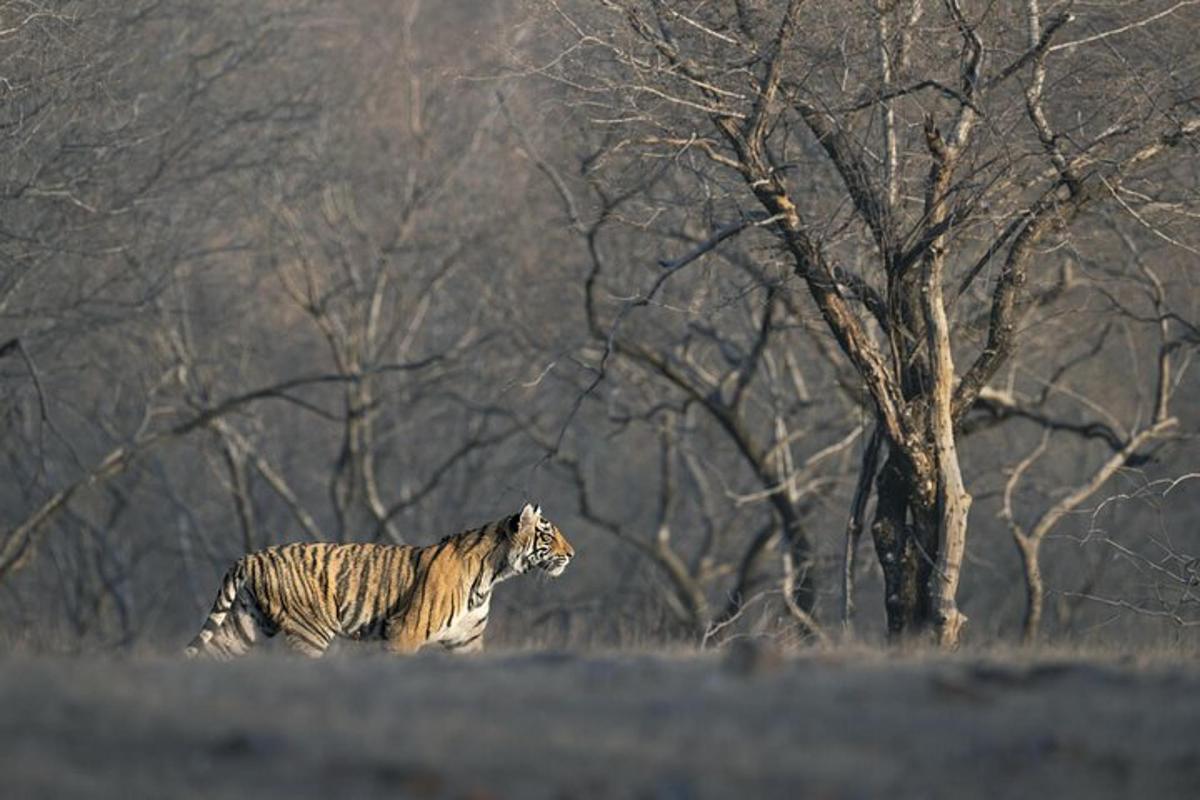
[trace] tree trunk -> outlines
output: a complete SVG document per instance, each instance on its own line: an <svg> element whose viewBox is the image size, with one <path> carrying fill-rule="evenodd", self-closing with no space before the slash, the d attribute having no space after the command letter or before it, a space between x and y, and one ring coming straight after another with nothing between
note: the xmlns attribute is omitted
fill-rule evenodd
<svg viewBox="0 0 1200 800"><path fill-rule="evenodd" d="M1026 536L1016 536L1025 579L1026 606L1023 621L1022 639L1025 644L1032 644L1037 638L1040 631L1044 600L1044 592L1039 559L1040 539Z"/></svg>
<svg viewBox="0 0 1200 800"><path fill-rule="evenodd" d="M877 469L879 451L882 441L882 426L877 423L863 451L860 473L850 511L845 538L842 568L841 619L844 632L851 634L853 627L854 599L854 584L857 567L857 553L863 527L863 520Z"/></svg>
<svg viewBox="0 0 1200 800"><path fill-rule="evenodd" d="M956 457L950 466L941 471L944 482L939 487L938 504L939 508L940 552L933 575L928 585L932 607L932 613L938 644L943 647L954 647L959 644L962 628L968 619L956 606L956 596L965 548L968 516L971 498L963 486Z"/></svg>
<svg viewBox="0 0 1200 800"><path fill-rule="evenodd" d="M938 643L943 647L957 646L966 617L957 609L956 596L965 549L968 516L971 500L963 482L957 452L953 417L954 367L951 351L949 325L945 311L941 277L944 260L939 241L926 261L922 289L931 375L930 398L930 428L936 473L936 499L937 547L936 567L928 582L932 605L932 614Z"/></svg>
<svg viewBox="0 0 1200 800"><path fill-rule="evenodd" d="M246 455L224 431L219 422L214 425L230 478L230 491L242 534L242 552L252 552L258 549L260 545L258 541L256 517L246 462Z"/></svg>
<svg viewBox="0 0 1200 800"><path fill-rule="evenodd" d="M813 573L812 545L802 525L798 509L783 497L775 503L783 523L784 539L781 546L787 549L795 569L794 591L792 599L805 614L811 614L814 608L816 599L816 590Z"/></svg>
<svg viewBox="0 0 1200 800"><path fill-rule="evenodd" d="M889 640L897 641L911 630L916 614L915 579L912 568L910 533L907 521L909 502L909 484L907 477L910 467L894 445L889 442L889 454L877 480L877 502L875 518L871 528L877 555L884 575L884 600Z"/></svg>
<svg viewBox="0 0 1200 800"><path fill-rule="evenodd" d="M894 445L890 445L890 452L877 480L878 499L872 533L885 581L885 606L889 638L894 643L915 640L935 631L940 642L952 647L952 641L942 641L938 590L945 576L944 567L946 560L942 537L944 515L936 487L930 492L930 486L936 479L921 472ZM965 537L965 511L957 522L960 537ZM951 555L961 563L961 546L959 552Z"/></svg>

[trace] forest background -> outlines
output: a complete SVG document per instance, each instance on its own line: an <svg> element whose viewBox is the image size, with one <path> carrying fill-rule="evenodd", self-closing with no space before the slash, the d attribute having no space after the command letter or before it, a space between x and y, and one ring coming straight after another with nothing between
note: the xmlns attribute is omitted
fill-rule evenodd
<svg viewBox="0 0 1200 800"><path fill-rule="evenodd" d="M227 565L245 551L299 539L428 543L539 501L580 554L560 581L515 581L499 593L489 636L494 646L598 647L703 644L756 636L789 643L933 636L947 645L1025 640L1194 649L1200 616L1200 384L1193 361L1199 341L1200 8L1189 2L921 2L803 3L259 1L4 2L0 15L0 648L30 652L175 651L195 632Z"/></svg>

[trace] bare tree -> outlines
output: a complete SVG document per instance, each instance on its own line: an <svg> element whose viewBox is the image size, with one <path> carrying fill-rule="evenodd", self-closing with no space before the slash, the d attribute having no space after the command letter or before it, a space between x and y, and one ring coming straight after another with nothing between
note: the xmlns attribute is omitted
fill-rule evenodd
<svg viewBox="0 0 1200 800"><path fill-rule="evenodd" d="M1064 426L1045 416L1030 414L1031 419L1044 427L1044 433L1037 447L1014 466L1004 488L1002 514L1021 556L1026 588L1026 607L1023 622L1023 638L1027 643L1035 640L1041 630L1045 590L1039 559L1040 548L1046 537L1066 515L1074 511L1098 492L1119 470L1142 462L1144 450L1148 444L1173 432L1178 426L1178 419L1170 414L1171 401L1187 368L1190 357L1177 366L1173 355L1194 345L1195 327L1172 309L1162 280L1145 259L1133 240L1125 234L1122 239L1136 267L1136 285L1144 295L1143 305L1150 306L1146 312L1131 308L1110 292L1108 298L1123 319L1146 322L1157 331L1158 347L1152 394L1147 399L1149 408L1138 408L1138 416L1146 420L1140 427L1130 426L1127 434L1119 434L1100 421L1084 427ZM1025 474L1046 451L1055 428L1074 434L1102 433L1100 437L1113 451L1082 482L1061 496L1026 526L1018 521L1013 502L1014 493ZM998 401L1005 407L1020 408L1011 398L1002 396Z"/></svg>
<svg viewBox="0 0 1200 800"><path fill-rule="evenodd" d="M838 5L793 1L783 5L711 4L700 9L662 2L549 3L548 12L569 44L541 73L575 88L580 113L619 132L611 152L679 164L690 153L706 157L709 185L731 206L755 202L765 224L738 228L769 233L869 396L888 451L876 482L877 503L872 531L883 572L889 632L897 636L932 628L943 645L957 644L965 618L956 604L971 502L960 467L958 430L989 382L1012 357L1031 308L1028 286L1051 251L1088 223L1084 210L1103 203L1126 203L1133 184L1160 164L1192 157L1200 124L1193 103L1195 76L1186 38L1163 34L1162 20L1192 13L1183 7L1112 11L1088 21L1099 33L1081 34L1067 3L1047 13L1030 1L1018 17L995 9L968 9L958 2L867 4L868 14L855 20ZM1136 40L1154 30L1156 55L1140 54ZM868 248L873 256L856 270L852 253ZM714 249L732 235L723 227L711 238ZM1142 181L1137 195L1154 198L1153 187ZM1177 62L1162 55L1175 47Z"/></svg>
<svg viewBox="0 0 1200 800"><path fill-rule="evenodd" d="M729 625L764 585L763 564L778 542L777 594L787 612L809 635L824 636L812 615L818 598L816 550L803 521L836 479L837 459L859 440L863 429L859 418L845 419L858 403L839 392L827 402L813 398L809 385L825 379L803 365L797 349L813 332L787 324L796 299L747 253L729 247L720 252L737 277L725 282L719 272L692 287L669 280L713 250L712 240L687 219L658 231L667 246L689 248L683 256L652 266L650 275L624 259L640 231L631 220L641 214L658 214L674 194L689 192L688 182L667 180L660 169L644 177L639 190L609 194L597 168L605 149L580 157L581 174L575 175L552 162L527 132L532 128L511 109L505 112L528 158L543 175L583 259L582 321L590 340L582 346L595 366L580 373L568 419L551 421L552 430L530 430L580 491L583 517L645 556L666 579L666 603L695 638L714 630L731 632ZM620 432L662 450L661 462L652 468L659 499L636 520L607 512L585 464L566 445L566 433L587 403L595 403ZM727 511L766 505L770 522L753 524L756 536L719 536ZM796 428L795 409L815 405L828 415L819 436L807 427ZM676 310L683 327L657 326L642 310L656 307ZM728 226L716 236L725 238L762 221L761 216ZM704 511L680 507L678 496L685 490ZM731 485L745 474L754 487L737 491ZM649 210L643 204L641 190L656 193ZM635 532L642 525L655 532L651 537ZM645 287L629 296L629 283ZM687 532L682 540L671 534L675 529Z"/></svg>

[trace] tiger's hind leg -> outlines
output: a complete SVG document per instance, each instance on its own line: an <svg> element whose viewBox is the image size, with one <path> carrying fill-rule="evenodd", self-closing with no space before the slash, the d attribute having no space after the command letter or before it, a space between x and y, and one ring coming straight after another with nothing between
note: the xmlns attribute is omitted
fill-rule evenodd
<svg viewBox="0 0 1200 800"><path fill-rule="evenodd" d="M260 638L270 637L277 631L252 608L239 604L233 607L218 619L214 619L215 625L206 625L187 651L187 656L194 657L202 655L224 660L229 660L243 655L257 643Z"/></svg>
<svg viewBox="0 0 1200 800"><path fill-rule="evenodd" d="M270 637L278 630L262 613L255 599L245 586L245 572L243 562L237 562L227 573L212 609L201 630L184 651L188 658L203 656L226 660L243 655L261 636Z"/></svg>

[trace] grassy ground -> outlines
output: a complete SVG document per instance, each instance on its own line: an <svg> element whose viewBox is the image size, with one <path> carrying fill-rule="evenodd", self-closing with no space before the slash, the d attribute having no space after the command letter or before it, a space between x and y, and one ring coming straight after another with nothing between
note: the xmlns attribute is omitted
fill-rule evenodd
<svg viewBox="0 0 1200 800"><path fill-rule="evenodd" d="M1200 670L1186 663L987 657L915 658L851 652L778 659L746 649L731 656L498 654L462 659L434 654L405 659L340 655L316 663L274 656L227 664L191 663L172 659L100 660L0 659L0 770L5 798L243 797L658 798L1057 797L1189 797L1200 791Z"/></svg>

